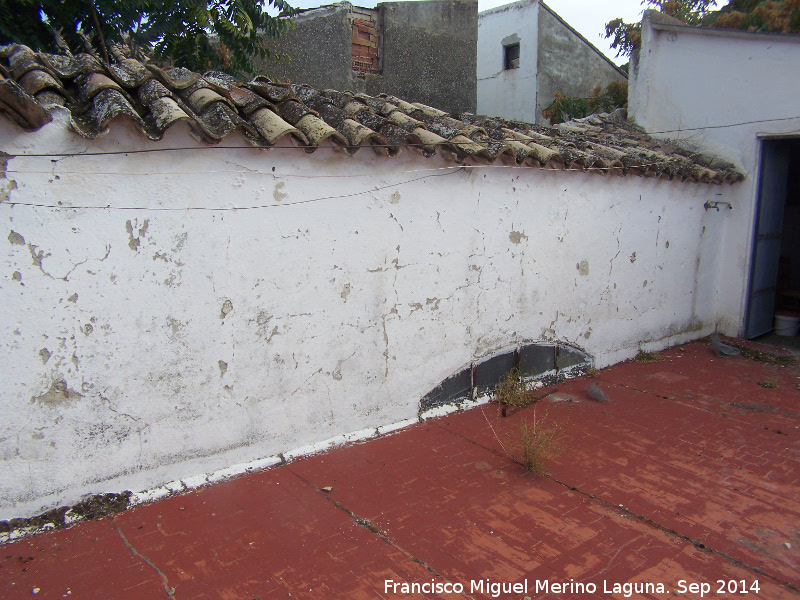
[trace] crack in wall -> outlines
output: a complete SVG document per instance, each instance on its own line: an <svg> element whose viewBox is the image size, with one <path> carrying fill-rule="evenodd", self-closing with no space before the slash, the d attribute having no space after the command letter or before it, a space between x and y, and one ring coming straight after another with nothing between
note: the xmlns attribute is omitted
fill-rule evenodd
<svg viewBox="0 0 800 600"><path fill-rule="evenodd" d="M116 530L125 545L131 552L133 556L141 558L142 560L158 573L162 579L165 592L169 598L174 598L176 587L170 587L168 579L165 573L160 569L147 557L137 551L130 543L126 537L122 532L119 526L112 520L111 524Z"/></svg>

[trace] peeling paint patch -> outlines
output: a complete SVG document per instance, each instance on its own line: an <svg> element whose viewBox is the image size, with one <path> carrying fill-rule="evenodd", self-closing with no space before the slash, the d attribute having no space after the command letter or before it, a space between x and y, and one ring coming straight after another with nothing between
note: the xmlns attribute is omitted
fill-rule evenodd
<svg viewBox="0 0 800 600"><path fill-rule="evenodd" d="M184 233L174 237L175 244L172 249L172 253L176 253L182 250L185 244L188 237L188 233L184 232Z"/></svg>
<svg viewBox="0 0 800 600"><path fill-rule="evenodd" d="M341 293L340 294L341 298L345 300L346 301L349 295L351 290L351 286L350 283L346 283L348 284L345 284Z"/></svg>
<svg viewBox="0 0 800 600"><path fill-rule="evenodd" d="M9 200L11 192L17 188L17 184L15 180L9 180L0 190L0 203Z"/></svg>
<svg viewBox="0 0 800 600"><path fill-rule="evenodd" d="M231 312L232 312L233 308L232 302L229 300L225 300L221 309L221 311L220 318L224 320L227 315Z"/></svg>
<svg viewBox="0 0 800 600"><path fill-rule="evenodd" d="M280 335L278 331L278 326L274 326L271 332L267 338L266 337L266 342L269 343L274 336L279 335Z"/></svg>
<svg viewBox="0 0 800 600"><path fill-rule="evenodd" d="M83 395L69 388L65 380L60 380L52 383L51 387L44 394L32 398L32 401L38 402L50 407L61 405L77 398L83 397Z"/></svg>
<svg viewBox="0 0 800 600"><path fill-rule="evenodd" d="M25 243L24 237L20 234L12 230L8 233L8 241L13 245L24 245Z"/></svg>
<svg viewBox="0 0 800 600"><path fill-rule="evenodd" d="M427 298L426 300L426 304L427 306L431 306L431 310L438 310L441 299L437 298Z"/></svg>
<svg viewBox="0 0 800 600"><path fill-rule="evenodd" d="M631 264L635 263L637 258L637 253L635 252L633 252L630 257L630 260Z"/></svg>
<svg viewBox="0 0 800 600"><path fill-rule="evenodd" d="M42 363L43 365L47 363L52 355L50 351L46 348L42 348L39 352L39 356L41 357Z"/></svg>
<svg viewBox="0 0 800 600"><path fill-rule="evenodd" d="M129 246L131 250L137 251L141 243L141 238L145 237L149 224L149 220L145 219L141 227L138 229L137 236L133 236L135 231L134 226L130 219L126 223L126 230L129 235Z"/></svg>
<svg viewBox="0 0 800 600"><path fill-rule="evenodd" d="M22 280L22 275L20 271L14 271L12 274L12 278L13 280L21 282Z"/></svg>
<svg viewBox="0 0 800 600"><path fill-rule="evenodd" d="M517 244L521 243L522 239L528 241L528 236L524 234L524 232L511 231L509 235L509 239L512 243Z"/></svg>
<svg viewBox="0 0 800 600"><path fill-rule="evenodd" d="M587 276L589 273L589 263L587 260L583 260L576 264L576 268L581 276Z"/></svg>
<svg viewBox="0 0 800 600"><path fill-rule="evenodd" d="M218 365L220 372L220 377L223 377L227 371L228 367L228 366L227 362L220 360L218 361Z"/></svg>
<svg viewBox="0 0 800 600"><path fill-rule="evenodd" d="M399 191L395 191L391 194L390 199L390 203L392 204L396 204L400 203L401 195Z"/></svg>
<svg viewBox="0 0 800 600"><path fill-rule="evenodd" d="M83 326L82 330L84 334L84 335L89 336L93 331L93 326L88 323Z"/></svg>
<svg viewBox="0 0 800 600"><path fill-rule="evenodd" d="M44 272L42 264L43 260L52 255L49 253L45 254L44 251L39 250L37 254L38 246L32 244L28 244L28 248L32 257L33 265L37 267Z"/></svg>
<svg viewBox="0 0 800 600"><path fill-rule="evenodd" d="M277 182L274 188L273 195L275 202L281 202L288 197L288 193L283 191L285 186L285 182Z"/></svg>
<svg viewBox="0 0 800 600"><path fill-rule="evenodd" d="M78 294L77 293L73 293L72 295L67 298L68 301L74 303L76 303L78 298Z"/></svg>

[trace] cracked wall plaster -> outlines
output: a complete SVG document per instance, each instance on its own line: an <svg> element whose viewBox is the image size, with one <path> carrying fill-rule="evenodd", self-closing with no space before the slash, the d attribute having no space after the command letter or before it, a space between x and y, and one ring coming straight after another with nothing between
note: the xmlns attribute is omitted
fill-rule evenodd
<svg viewBox="0 0 800 600"><path fill-rule="evenodd" d="M634 355L643 341L653 346L695 338L714 330L722 216L703 211L703 203L736 188L673 183L642 178L599 178L581 173L522 170L510 181L507 168L491 168L408 181L407 171L442 174L452 163L407 152L390 162L365 152L348 158L323 147L312 155L233 148L211 152L180 152L167 164L160 153L73 157L42 169L42 159L15 159L22 198L64 204L61 210L0 206L7 233L16 232L0 256L6 277L0 280L1 321L0 374L5 386L0 442L5 474L0 480L0 519L35 514L41 507L75 503L82 494L146 489L196 473L214 471L350 432L416 418L420 399L448 376L500 349L545 338L577 344L595 357L599 367ZM75 138L58 119L37 133L12 137L3 121L0 130L6 152L74 150ZM130 151L154 147L131 127L116 123L100 142L80 141L88 152L111 146ZM291 196L277 202L271 168L291 176ZM193 139L177 130L160 146L194 147ZM70 209L95 201L127 209ZM242 167L234 182L225 171L227 160ZM229 210L266 204L277 208ZM98 175L131 171L139 175Z"/></svg>

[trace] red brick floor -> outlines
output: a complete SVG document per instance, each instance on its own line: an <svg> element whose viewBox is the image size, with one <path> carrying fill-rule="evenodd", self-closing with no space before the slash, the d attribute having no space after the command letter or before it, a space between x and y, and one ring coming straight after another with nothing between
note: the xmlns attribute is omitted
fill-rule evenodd
<svg viewBox="0 0 800 600"><path fill-rule="evenodd" d="M741 358L719 359L701 342L664 352L661 363L627 363L602 371L597 378L568 380L543 401L502 419L493 404L454 414L391 435L129 510L116 516L0 546L0 598L41 598L265 600L275 598L343 599L448 598L762 598L768 600L800 597L800 371ZM505 452L521 422L543 418L566 427L567 447L550 467L550 477L531 474L509 459ZM464 593L386 593L386 580L401 583L463 583ZM528 592L493 594L487 583L528 584ZM612 586L637 583L663 584L663 589L638 592ZM608 396L607 402L592 401L584 390L593 381ZM536 582L584 584L584 588L536 590ZM718 593L718 579L730 584L738 593ZM484 581L484 591L471 589L470 581ZM711 591L691 588L691 584L708 584Z"/></svg>

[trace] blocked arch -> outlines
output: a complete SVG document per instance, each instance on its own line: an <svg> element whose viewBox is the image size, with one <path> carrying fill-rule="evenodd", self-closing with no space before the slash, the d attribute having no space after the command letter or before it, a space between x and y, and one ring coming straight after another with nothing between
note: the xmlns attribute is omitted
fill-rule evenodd
<svg viewBox="0 0 800 600"><path fill-rule="evenodd" d="M537 342L506 349L472 363L445 379L421 399L419 405L419 414L447 405L453 405L491 393L496 389L499 383L511 370L516 369L526 378L554 383L563 380L567 374L584 371L593 366L593 358L581 349L562 342Z"/></svg>

